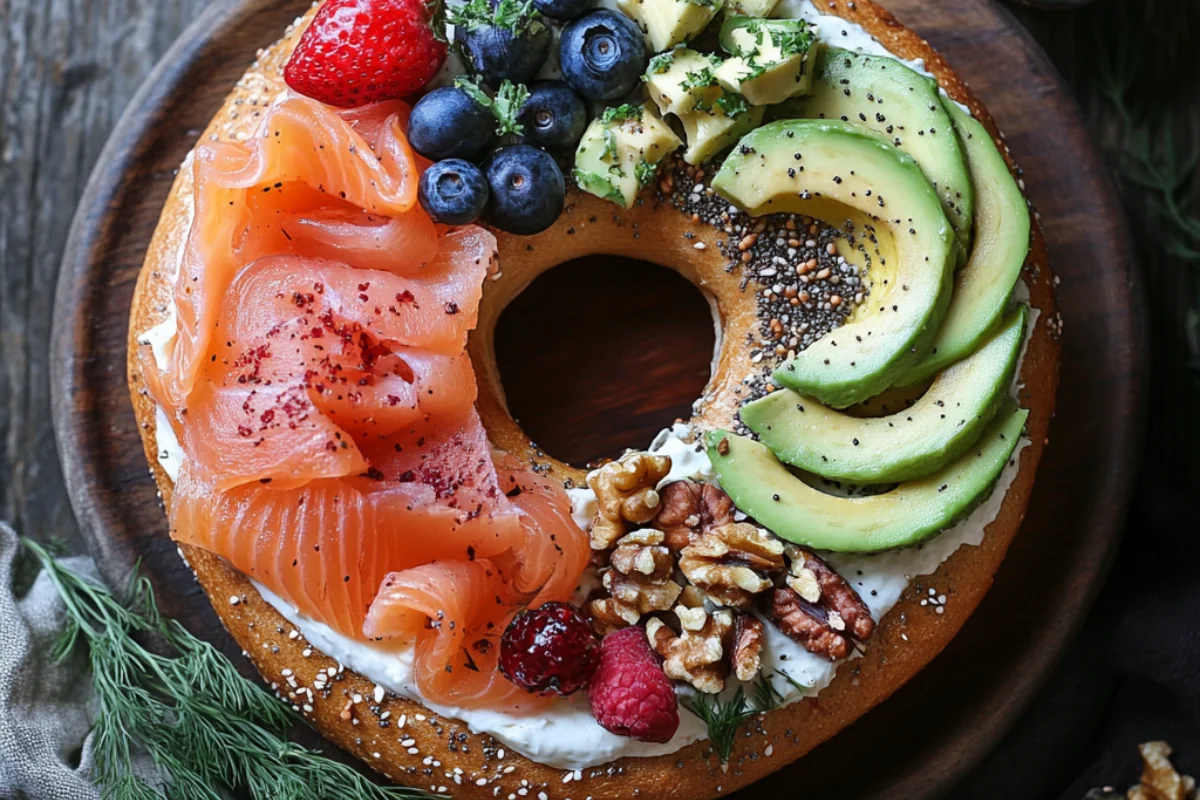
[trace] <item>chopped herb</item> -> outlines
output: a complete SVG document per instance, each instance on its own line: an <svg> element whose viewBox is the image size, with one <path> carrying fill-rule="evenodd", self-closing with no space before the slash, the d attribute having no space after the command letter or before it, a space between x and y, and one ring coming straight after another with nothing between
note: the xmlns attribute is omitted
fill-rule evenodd
<svg viewBox="0 0 1200 800"><path fill-rule="evenodd" d="M540 13L535 8L532 0L500 0L493 6L491 0L470 0L459 7L447 7L445 15L446 21L456 27L471 31L490 26L506 29L518 36L539 33L545 26Z"/></svg>
<svg viewBox="0 0 1200 800"><path fill-rule="evenodd" d="M687 72L684 79L680 84L680 88L686 91L690 91L700 88L706 88L712 86L715 81L712 69L707 67L695 71Z"/></svg>
<svg viewBox="0 0 1200 800"><path fill-rule="evenodd" d="M811 49L814 39L814 34L806 27L799 31L772 31L772 41L780 50L784 57L807 54Z"/></svg>
<svg viewBox="0 0 1200 800"><path fill-rule="evenodd" d="M624 105L608 108L602 115L601 120L605 125L616 124L632 120L641 121L643 117L643 110L641 106L630 104L622 104Z"/></svg>
<svg viewBox="0 0 1200 800"><path fill-rule="evenodd" d="M644 157L640 159L635 167L635 174L640 188L644 188L652 182L657 172L658 165L649 163Z"/></svg>
<svg viewBox="0 0 1200 800"><path fill-rule="evenodd" d="M675 60L675 55L673 51L668 51L655 56L650 60L646 74L664 74L669 72Z"/></svg>
<svg viewBox="0 0 1200 800"><path fill-rule="evenodd" d="M746 113L750 111L750 105L746 99L741 94L725 91L715 102L717 107L727 116L732 118Z"/></svg>
<svg viewBox="0 0 1200 800"><path fill-rule="evenodd" d="M520 110L531 95L524 84L515 84L506 78L494 96L489 96L480 86L478 82L465 76L461 76L455 79L455 86L466 93L481 105L489 110L497 120L496 134L502 136L509 134L521 135L525 129L517 120Z"/></svg>

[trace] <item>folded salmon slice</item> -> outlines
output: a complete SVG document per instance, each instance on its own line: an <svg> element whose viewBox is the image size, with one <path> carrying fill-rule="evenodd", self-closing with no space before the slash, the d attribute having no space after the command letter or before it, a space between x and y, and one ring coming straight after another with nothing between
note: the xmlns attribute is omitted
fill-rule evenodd
<svg viewBox="0 0 1200 800"><path fill-rule="evenodd" d="M480 227L437 227L415 203L418 174L425 164L413 155L403 134L408 107L395 102L352 111L334 111L306 99L289 99L272 111L258 137L242 143L204 143L194 161L196 213L175 291L179 325L167 370L160 372L147 352L142 354L146 383L177 429L186 456L172 501L172 536L218 554L303 613L345 634L416 646L416 682L426 698L443 703L532 711L542 702L507 683L495 668L498 638L513 615L526 606L570 597L589 558L586 536L573 523L563 487L508 457L496 460L474 405L478 386L465 347L477 319L484 281L495 265L495 239Z"/></svg>
<svg viewBox="0 0 1200 800"><path fill-rule="evenodd" d="M422 696L461 707L504 708L515 713L529 713L543 707L548 700L531 696L506 680L497 672L500 638L514 615L524 608L570 598L589 559L589 547L570 517L570 506L560 486L507 460L501 464L501 484L520 512L525 542L519 547L465 563L458 561L432 563L389 574L371 605L363 628L365 635L399 644L416 643L415 678Z"/></svg>

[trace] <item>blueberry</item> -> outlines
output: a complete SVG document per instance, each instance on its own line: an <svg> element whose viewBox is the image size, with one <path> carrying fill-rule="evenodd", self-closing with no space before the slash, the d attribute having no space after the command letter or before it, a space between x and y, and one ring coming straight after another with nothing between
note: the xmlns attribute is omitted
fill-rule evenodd
<svg viewBox="0 0 1200 800"><path fill-rule="evenodd" d="M526 143L498 148L485 165L492 196L488 219L494 226L504 231L521 235L530 235L544 230L554 223L564 208L565 184L562 172L553 158L546 152Z"/></svg>
<svg viewBox="0 0 1200 800"><path fill-rule="evenodd" d="M422 176L419 185L419 199L422 206L436 222L453 225L460 225L472 222L481 216L488 202L490 193L487 180L481 170L472 163L459 159L448 159L436 163L427 169Z"/></svg>
<svg viewBox="0 0 1200 800"><path fill-rule="evenodd" d="M638 83L647 66L648 58L642 33L630 19L621 14L608 10L600 10L567 25L561 33L560 58L563 75L568 84L586 98L594 100L613 100L628 94Z"/></svg>
<svg viewBox="0 0 1200 800"><path fill-rule="evenodd" d="M493 114L460 89L453 87L441 87L427 94L416 103L411 112L408 133L409 142L418 153L432 160L441 160L449 158L476 159L483 153L493 137L496 124Z"/></svg>
<svg viewBox="0 0 1200 800"><path fill-rule="evenodd" d="M473 73L490 86L497 89L505 79L518 83L527 83L533 79L546 61L552 39L551 29L535 10L526 15L507 6L512 0L500 0L492 5L496 10L488 18L474 22L457 31L456 36L464 58Z"/></svg>
<svg viewBox="0 0 1200 800"><path fill-rule="evenodd" d="M545 16L559 20L568 21L578 18L594 7L596 0L533 0L534 6Z"/></svg>
<svg viewBox="0 0 1200 800"><path fill-rule="evenodd" d="M564 151L574 148L581 138L588 122L587 110L584 101L566 84L560 81L542 81L530 86L530 97L521 108L518 119L523 128L523 135L526 142L549 150Z"/></svg>

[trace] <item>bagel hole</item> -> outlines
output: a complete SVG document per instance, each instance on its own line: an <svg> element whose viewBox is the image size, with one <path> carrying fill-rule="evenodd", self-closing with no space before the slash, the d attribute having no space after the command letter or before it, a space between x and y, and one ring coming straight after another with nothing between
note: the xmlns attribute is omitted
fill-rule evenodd
<svg viewBox="0 0 1200 800"><path fill-rule="evenodd" d="M708 300L692 283L674 271L652 263L617 256L593 255L567 262L542 274L502 312L495 333L497 363L510 411L527 435L548 454L578 468L621 455L626 448L646 448L661 429L691 416L691 408L710 378L715 342L713 315Z"/></svg>

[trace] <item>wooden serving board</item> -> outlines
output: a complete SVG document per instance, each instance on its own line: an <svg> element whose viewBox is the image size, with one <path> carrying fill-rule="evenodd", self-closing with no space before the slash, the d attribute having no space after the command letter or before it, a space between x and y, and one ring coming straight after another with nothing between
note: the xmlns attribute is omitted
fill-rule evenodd
<svg viewBox="0 0 1200 800"><path fill-rule="evenodd" d="M915 798L943 794L987 753L1027 704L1074 634L1104 578L1123 524L1131 477L1138 461L1146 358L1141 297L1125 227L1111 184L1068 95L1043 53L1003 9L987 0L935 4L924 0L884 0L884 4L944 53L998 119L1040 211L1053 264L1062 281L1059 302L1065 322L1058 412L1026 521L987 599L951 646L905 688L826 745L743 795L757 797ZM241 659L174 549L148 472L127 394L125 340L128 311L136 278L176 168L259 47L274 41L310 0L243 0L214 4L189 30L150 76L111 138L81 202L64 259L57 299L54 343L54 417L74 512L108 580L124 582L138 559L154 582L165 611ZM554 273L535 284L500 327L501 370L516 414L546 450L576 464L646 443L655 431L686 411L706 379L713 337L703 300L671 273L641 270L636 288L583 266ZM581 363L579 354L602 351L606 361ZM540 335L546 325L558 332L553 339ZM537 310L537 323L519 309Z"/></svg>

